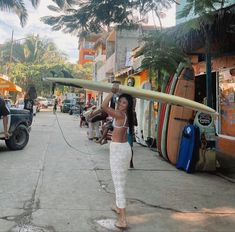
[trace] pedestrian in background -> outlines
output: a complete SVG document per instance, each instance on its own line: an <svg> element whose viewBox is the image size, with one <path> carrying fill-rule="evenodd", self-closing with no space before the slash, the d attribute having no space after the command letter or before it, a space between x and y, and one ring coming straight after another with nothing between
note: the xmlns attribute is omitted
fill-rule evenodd
<svg viewBox="0 0 235 232"><path fill-rule="evenodd" d="M55 114L57 110L58 102L57 97L54 101L53 112Z"/></svg>
<svg viewBox="0 0 235 232"><path fill-rule="evenodd" d="M29 110L31 117L31 121L33 118L33 110L34 100L29 97L31 96L27 93L26 92L24 99L24 109Z"/></svg>
<svg viewBox="0 0 235 232"><path fill-rule="evenodd" d="M107 95L102 104L102 109L109 115L113 118L113 126L112 141L110 144L110 166L112 178L114 184L116 201L116 205L111 208L119 214L118 220L115 224L116 227L123 229L127 227L126 214L126 201L125 192L126 178L128 169L132 154L130 145L127 141L127 131L129 128L129 133L133 135L133 98L127 94L123 94L119 96L116 110L110 107L109 106L109 102L112 98L114 94L118 93L119 85L115 83L112 88L112 92Z"/></svg>

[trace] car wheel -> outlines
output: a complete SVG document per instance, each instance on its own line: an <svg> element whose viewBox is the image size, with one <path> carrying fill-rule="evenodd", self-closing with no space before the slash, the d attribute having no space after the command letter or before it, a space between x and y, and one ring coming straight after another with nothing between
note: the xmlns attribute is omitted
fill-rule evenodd
<svg viewBox="0 0 235 232"><path fill-rule="evenodd" d="M24 148L27 144L29 139L29 133L27 127L24 125L19 125L14 131L11 137L7 140L5 140L5 142L7 146L10 150L20 150Z"/></svg>

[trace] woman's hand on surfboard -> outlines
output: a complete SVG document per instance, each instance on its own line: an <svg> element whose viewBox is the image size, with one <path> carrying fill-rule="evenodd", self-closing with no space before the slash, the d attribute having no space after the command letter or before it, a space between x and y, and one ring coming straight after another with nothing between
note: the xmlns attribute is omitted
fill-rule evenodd
<svg viewBox="0 0 235 232"><path fill-rule="evenodd" d="M115 94L119 92L119 84L117 83L113 83L112 87L111 92Z"/></svg>

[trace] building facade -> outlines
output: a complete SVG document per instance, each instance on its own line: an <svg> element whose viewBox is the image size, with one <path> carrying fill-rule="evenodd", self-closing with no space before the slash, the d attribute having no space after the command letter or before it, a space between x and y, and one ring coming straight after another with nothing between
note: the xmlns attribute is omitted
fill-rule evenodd
<svg viewBox="0 0 235 232"><path fill-rule="evenodd" d="M217 158L223 169L235 171L235 55L234 57L235 47L233 42L235 39L234 33L231 29L231 22L234 22L235 18L235 0L231 0L229 1L225 1L225 6L223 10L225 13L216 18L218 20L211 23L210 34L212 35L211 50L211 63L205 59L206 53L205 44L205 40L201 39L200 36L194 36L194 38L188 38L191 42L192 45L189 51L191 58L191 62L195 71L196 101L202 101L204 96L206 98L207 79L206 74L209 66L211 70L212 105L212 107L219 113L219 117L215 121L215 129L217 137L216 140L216 147ZM179 5L177 7L177 13L181 11L187 2L186 0L181 0ZM179 24L195 17L190 13L189 17L177 20L177 24Z"/></svg>
<svg viewBox="0 0 235 232"><path fill-rule="evenodd" d="M96 48L96 53L94 67L94 80L100 81L111 82L116 78L114 77L121 72L125 72L131 69L133 65L133 61L132 57L133 49L139 46L141 42L140 39L143 35L151 30L156 29L152 27L140 27L135 30L119 30L115 28L104 37L102 42Z"/></svg>
<svg viewBox="0 0 235 232"><path fill-rule="evenodd" d="M94 45L97 38L97 35L91 35L91 36L84 38L83 37L79 39L79 48L78 46L79 52L79 57L78 64L80 64L82 65L88 62L93 62L94 60L95 54Z"/></svg>

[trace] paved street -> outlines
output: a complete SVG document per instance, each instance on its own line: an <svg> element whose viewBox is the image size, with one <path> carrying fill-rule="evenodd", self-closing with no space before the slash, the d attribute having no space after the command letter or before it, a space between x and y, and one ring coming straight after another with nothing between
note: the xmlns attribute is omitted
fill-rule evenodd
<svg viewBox="0 0 235 232"><path fill-rule="evenodd" d="M7 151L3 142L0 143L0 232L7 232L92 232L121 231L114 228L112 224L116 217L115 213L110 210L114 195L114 190L111 178L109 166L108 144L102 146L88 140L86 136L86 128L79 129L79 117L58 113L57 117L50 112L39 112L34 120L29 143L24 150L15 152ZM235 227L235 184L215 175L203 173L189 174L177 170L172 166L160 158L157 154L135 143L134 150L134 161L135 169L128 172L127 191L128 204L127 211L129 228L125 231L136 232L206 232L224 231L233 232Z"/></svg>

